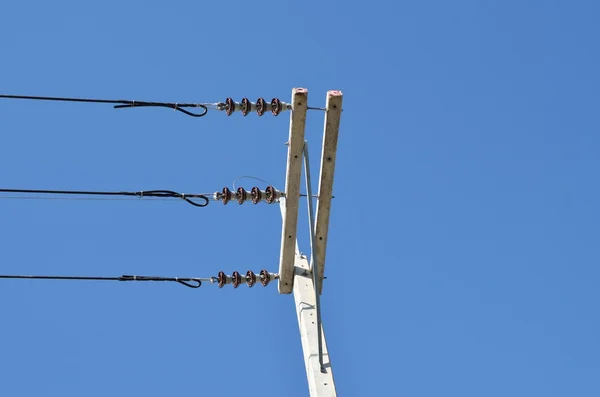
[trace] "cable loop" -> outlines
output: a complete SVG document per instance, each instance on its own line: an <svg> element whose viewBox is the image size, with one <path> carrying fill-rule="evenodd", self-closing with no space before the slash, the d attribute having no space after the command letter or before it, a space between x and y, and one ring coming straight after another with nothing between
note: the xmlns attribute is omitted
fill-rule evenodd
<svg viewBox="0 0 600 397"><path fill-rule="evenodd" d="M205 105L199 104L185 104L167 103L145 102L133 102L133 100L131 104L117 105L113 106L116 109L131 107L160 107L171 108L193 117L201 117L207 114L209 108ZM184 109L181 109L184 107L199 107L203 109L203 112L199 113L194 113Z"/></svg>
<svg viewBox="0 0 600 397"><path fill-rule="evenodd" d="M169 197L180 198L192 205L198 207L206 207L209 203L209 199L205 195L199 194L190 194L180 193L168 190L154 190L152 191L147 191L143 192L148 196L157 197L164 197L162 198ZM189 198L194 198L204 200L200 203L192 200Z"/></svg>
<svg viewBox="0 0 600 397"><path fill-rule="evenodd" d="M205 207L209 204L209 200L208 198L204 196L197 197L205 201L203 202L205 203L198 203L191 200L187 198L184 199L186 202L194 206L199 207Z"/></svg>
<svg viewBox="0 0 600 397"><path fill-rule="evenodd" d="M193 279L185 280L178 279L174 281L176 281L181 284L186 286L190 288L197 288L201 287L202 283L201 280L197 279Z"/></svg>

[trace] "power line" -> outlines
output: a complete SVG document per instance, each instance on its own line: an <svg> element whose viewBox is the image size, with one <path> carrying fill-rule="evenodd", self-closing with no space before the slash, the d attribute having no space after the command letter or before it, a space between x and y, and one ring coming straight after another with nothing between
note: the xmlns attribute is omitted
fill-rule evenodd
<svg viewBox="0 0 600 397"><path fill-rule="evenodd" d="M142 198L145 197L170 198L179 198L196 207L206 207L209 203L209 198L203 194L190 194L180 193L168 190L156 190L131 192L125 191L90 191L68 190L51 190L29 189L0 189L0 193L14 193L37 194L48 194L71 195L102 196L129 196ZM200 202L194 201L191 199L198 199L203 200Z"/></svg>
<svg viewBox="0 0 600 397"><path fill-rule="evenodd" d="M115 104L114 108L116 109L134 107L160 107L171 108L193 117L202 117L207 114L209 107L221 110L219 109L225 105L218 103L213 104L201 103L182 103L160 102L156 102L129 100L98 99L84 98L60 97L34 96L12 95L0 94L0 98L46 101L74 102L89 103ZM183 108L202 108L202 113L195 113Z"/></svg>
<svg viewBox="0 0 600 397"><path fill-rule="evenodd" d="M214 277L207 278L177 277L164 277L146 276L124 275L117 277L82 276L51 276L29 275L0 275L0 279L29 279L52 280L90 281L135 281L176 282L191 288L199 288L202 284L203 281L214 283L217 279Z"/></svg>
<svg viewBox="0 0 600 397"><path fill-rule="evenodd" d="M117 198L95 197L55 197L33 196L0 196L0 199L15 200L50 200L73 201L116 201L135 202L139 202L139 200L132 198ZM144 200L145 202L156 201L172 201L167 198L153 198L153 200ZM211 199L209 196L209 200Z"/></svg>

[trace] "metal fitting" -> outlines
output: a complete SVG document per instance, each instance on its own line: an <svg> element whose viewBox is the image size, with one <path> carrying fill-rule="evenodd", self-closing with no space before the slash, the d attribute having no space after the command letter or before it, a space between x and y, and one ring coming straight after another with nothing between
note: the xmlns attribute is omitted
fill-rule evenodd
<svg viewBox="0 0 600 397"><path fill-rule="evenodd" d="M250 288L254 286L257 281L257 277L255 273L253 271L249 270L246 274L246 283Z"/></svg>
<svg viewBox="0 0 600 397"><path fill-rule="evenodd" d="M221 196L221 200L225 206L230 200L231 200L234 195L227 186L222 189Z"/></svg>
<svg viewBox="0 0 600 397"><path fill-rule="evenodd" d="M236 191L236 197L237 201L240 205L242 204L246 201L248 197L248 193L243 187L239 187Z"/></svg>
<svg viewBox="0 0 600 397"><path fill-rule="evenodd" d="M255 111L257 108L256 104L251 102L248 98L243 98L241 102L241 112L243 116L247 116L250 112Z"/></svg>
<svg viewBox="0 0 600 397"><path fill-rule="evenodd" d="M259 188L255 186L251 190L251 197L252 201L254 204L258 204L262 200L264 196L264 192L259 189Z"/></svg>
<svg viewBox="0 0 600 397"><path fill-rule="evenodd" d="M231 277L227 275L222 271L220 271L217 276L218 286L220 288L222 288L224 285L229 284L232 282Z"/></svg>
<svg viewBox="0 0 600 397"><path fill-rule="evenodd" d="M241 107L240 103L235 102L232 98L227 98L225 102L225 111L227 115L227 116L231 116L232 113L241 109Z"/></svg>
<svg viewBox="0 0 600 397"><path fill-rule="evenodd" d="M242 283L246 281L246 277L241 275L238 271L234 271L232 274L231 278L232 280L232 284L234 288L238 288L238 286Z"/></svg>
<svg viewBox="0 0 600 397"><path fill-rule="evenodd" d="M258 98L256 102L256 111L258 115L258 116L262 116L267 111L271 110L272 108L271 104L267 102L266 102L264 98Z"/></svg>
<svg viewBox="0 0 600 397"><path fill-rule="evenodd" d="M268 186L265 191L265 200L268 204L272 204L280 199L284 194L276 189L276 188L272 186Z"/></svg>

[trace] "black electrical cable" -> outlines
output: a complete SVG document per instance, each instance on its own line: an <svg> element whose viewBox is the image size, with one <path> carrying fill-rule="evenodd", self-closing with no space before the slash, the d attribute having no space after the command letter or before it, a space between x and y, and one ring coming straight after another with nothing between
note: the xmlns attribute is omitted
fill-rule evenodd
<svg viewBox="0 0 600 397"><path fill-rule="evenodd" d="M58 190L17 189L0 189L0 193L25 193L48 194L84 195L124 196L147 197L174 198L179 198L184 200L190 204L197 207L204 207L209 204L209 200L204 194L188 194L180 193L168 190L155 190L134 192L118 191L80 191ZM200 199L204 201L199 203L190 199Z"/></svg>
<svg viewBox="0 0 600 397"><path fill-rule="evenodd" d="M208 111L208 106L204 104L182 103L156 102L125 100L90 99L86 98L53 97L37 96L10 95L0 94L0 98L13 99L38 100L70 102L97 103L105 103L116 104L114 107L115 109L131 107L162 107L171 108L193 117L203 117ZM194 107L203 109L202 113L194 113L182 108L189 108Z"/></svg>
<svg viewBox="0 0 600 397"><path fill-rule="evenodd" d="M196 278L164 277L146 276L124 275L117 277L74 276L43 276L21 275L0 275L0 279L31 279L54 280L80 280L103 281L155 281L176 282L191 288L199 288L202 284L202 280L208 280L206 279Z"/></svg>

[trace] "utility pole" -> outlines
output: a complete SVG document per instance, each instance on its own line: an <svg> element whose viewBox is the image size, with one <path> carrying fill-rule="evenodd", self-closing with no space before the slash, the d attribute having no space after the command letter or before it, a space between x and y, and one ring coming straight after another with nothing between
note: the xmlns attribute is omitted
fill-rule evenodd
<svg viewBox="0 0 600 397"><path fill-rule="evenodd" d="M199 288L203 282L217 284L220 289L229 284L236 288L245 282L250 288L258 282L264 286L277 279L279 294L293 294L295 303L309 388L311 397L335 397L336 393L331 364L321 320L320 297L322 292L336 156L343 95L340 91L331 91L327 93L325 109L308 107L308 90L295 87L292 91L292 101L288 104L274 97L270 103L259 97L255 103L244 97L239 103L228 97L225 102L207 103L176 103L83 98L29 96L0 94L0 98L26 100L110 104L116 108L153 107L170 108L192 117L204 117L209 110L224 111L227 117L238 111L244 116L255 110L259 117L270 111L274 116L291 109L287 159L285 191L281 192L272 185L263 190L256 186L249 192L240 186L234 193L227 187L216 193L180 193L168 190L132 191L84 191L78 190L0 189L0 193L10 193L46 195L111 196L125 196L143 198L179 198L195 207L205 207L212 201L220 201L225 204L236 200L240 205L246 202L275 204L279 200L282 217L282 228L279 273L275 274L263 269L257 274L249 270L245 276L235 270L230 276L221 270L216 277L158 277L123 275L119 277L91 276L36 276L0 275L0 279L16 279L122 281L166 281L175 282L193 288ZM325 118L316 209L316 215L313 209L313 197L310 170L309 145L304 138L307 110L325 110ZM301 180L303 166L305 179L309 229L310 256L300 253L297 240Z"/></svg>
<svg viewBox="0 0 600 397"><path fill-rule="evenodd" d="M285 198L279 199L282 216L282 231L279 273L279 292L283 294L293 293L297 315L310 394L311 397L331 397L337 395L334 382L330 358L321 319L320 300L324 270L337 145L343 94L339 91L328 91L326 100L325 117L316 217L313 212L311 177L310 173L308 144L304 139L308 94L307 89L295 88L292 93L290 124L285 189ZM308 205L309 235L311 249L309 258L300 252L296 238L302 167L303 163L305 171L306 193Z"/></svg>

